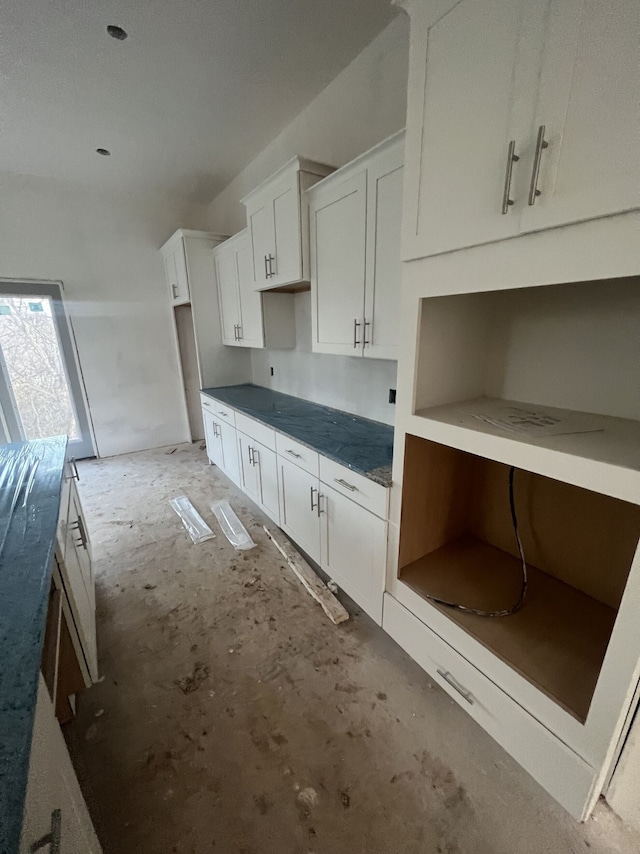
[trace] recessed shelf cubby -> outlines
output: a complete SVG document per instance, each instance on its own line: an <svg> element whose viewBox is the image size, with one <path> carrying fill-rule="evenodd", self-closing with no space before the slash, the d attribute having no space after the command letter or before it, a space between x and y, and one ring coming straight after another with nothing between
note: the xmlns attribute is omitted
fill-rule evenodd
<svg viewBox="0 0 640 854"><path fill-rule="evenodd" d="M529 573L529 588L525 603L517 613L504 617L482 617L434 604L447 617L583 723L586 719L640 536L640 506L520 469L514 476L514 495L520 532ZM426 600L429 595L482 610L506 609L519 598L521 565L510 513L508 477L510 466L412 435L406 435L398 573L400 581Z"/></svg>
<svg viewBox="0 0 640 854"><path fill-rule="evenodd" d="M536 470L554 475L560 453L588 464L575 483L619 497L640 501L640 278L630 278L428 298L422 300L413 414L423 424L422 435L492 457L496 436L520 445L513 450L515 463L526 464L528 447L535 448ZM498 410L507 401L547 410L570 421L567 434L539 437L507 431L476 415ZM576 421L590 424L591 432L572 432L570 424ZM474 437L458 442L459 430L469 431ZM549 471L544 471L544 452L550 451L546 464Z"/></svg>

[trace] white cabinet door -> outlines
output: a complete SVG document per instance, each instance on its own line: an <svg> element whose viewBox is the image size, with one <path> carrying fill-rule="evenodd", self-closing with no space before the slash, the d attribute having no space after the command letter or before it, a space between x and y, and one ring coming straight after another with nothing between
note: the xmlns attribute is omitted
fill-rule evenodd
<svg viewBox="0 0 640 854"><path fill-rule="evenodd" d="M202 414L205 432L205 438L208 457L211 463L224 470L224 462L221 437L220 425L203 406Z"/></svg>
<svg viewBox="0 0 640 854"><path fill-rule="evenodd" d="M163 250L166 277L172 303L177 305L189 302L190 296L186 258L182 237L176 237L174 241L168 243Z"/></svg>
<svg viewBox="0 0 640 854"><path fill-rule="evenodd" d="M253 262L253 274L254 288L261 289L269 286L269 258L274 256L275 248L273 209L273 198L261 196L253 202L251 207L247 209L247 215Z"/></svg>
<svg viewBox="0 0 640 854"><path fill-rule="evenodd" d="M320 525L318 505L319 480L288 461L278 457L278 467L281 493L280 512L280 526L314 561L320 562Z"/></svg>
<svg viewBox="0 0 640 854"><path fill-rule="evenodd" d="M219 300L222 332L224 345L234 345L238 343L238 329L241 325L237 274L236 255L233 246L223 246L213 251Z"/></svg>
<svg viewBox="0 0 640 854"><path fill-rule="evenodd" d="M364 319L364 346L363 355L370 358L397 359L397 347L399 336L399 318L401 298L401 236L404 146L402 139L388 151L383 151L379 157L373 159L367 170L367 202L366 275Z"/></svg>
<svg viewBox="0 0 640 854"><path fill-rule="evenodd" d="M95 682L98 678L96 623L95 586L88 533L75 483L71 481L70 488L68 518L64 535L64 548L58 546L56 558L65 593L69 603L87 667L91 678Z"/></svg>
<svg viewBox="0 0 640 854"><path fill-rule="evenodd" d="M521 206L508 206L507 214L501 214L510 140L515 140L515 152L521 159L513 165L512 196L520 201L525 138L530 132L534 102L537 44L530 51L524 16L527 0L436 0L412 5L410 67L405 178L405 207L403 225L403 260L407 260L508 237L518 233ZM544 3L531 3L532 15L542 16Z"/></svg>
<svg viewBox="0 0 640 854"><path fill-rule="evenodd" d="M313 193L310 204L311 262L312 294L313 351L333 354L358 355L362 354L365 277L366 205L366 169L339 183L330 182Z"/></svg>
<svg viewBox="0 0 640 854"><path fill-rule="evenodd" d="M257 473L259 498L258 503L271 518L279 524L280 519L277 471L277 460L275 452L254 441L253 446L253 463Z"/></svg>
<svg viewBox="0 0 640 854"><path fill-rule="evenodd" d="M547 147L539 150L538 197L534 187L525 207L523 230L542 229L629 210L640 205L640 111L638 105L640 82L638 51L640 40L640 4L635 0L550 0L533 136L543 127Z"/></svg>
<svg viewBox="0 0 640 854"><path fill-rule="evenodd" d="M247 233L244 238L237 243L235 249L235 257L240 317L239 321L240 327L238 344L245 347L264 348L265 344L263 322L262 294L255 290L255 284L253 278L253 264L250 240Z"/></svg>
<svg viewBox="0 0 640 854"><path fill-rule="evenodd" d="M241 487L256 503L260 503L261 498L260 494L259 473L254 461L254 440L242 433L237 432L240 469Z"/></svg>
<svg viewBox="0 0 640 854"><path fill-rule="evenodd" d="M61 854L100 854L101 850L64 741L44 680L40 677L37 699L20 845L20 854L30 854L44 837L53 832L60 844L55 850ZM52 843L42 847L42 851L54 850Z"/></svg>
<svg viewBox="0 0 640 854"><path fill-rule="evenodd" d="M240 472L240 466L238 452L238 446L236 429L230 424L221 421L218 432L222 448L223 467L225 474L237 484L241 483Z"/></svg>
<svg viewBox="0 0 640 854"><path fill-rule="evenodd" d="M321 565L323 570L377 622L381 625L386 561L386 522L353 502L322 482L320 503L322 526L322 546Z"/></svg>
<svg viewBox="0 0 640 854"><path fill-rule="evenodd" d="M302 280L301 222L299 180L298 173L286 175L279 181L274 184L273 193L274 250L274 259L271 266L269 282L270 288Z"/></svg>

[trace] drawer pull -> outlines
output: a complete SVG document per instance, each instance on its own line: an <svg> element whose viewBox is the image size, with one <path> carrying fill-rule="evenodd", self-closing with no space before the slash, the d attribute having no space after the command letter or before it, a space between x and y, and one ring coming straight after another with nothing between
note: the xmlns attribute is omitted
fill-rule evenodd
<svg viewBox="0 0 640 854"><path fill-rule="evenodd" d="M301 455L290 449L286 449L286 453L296 458L301 458Z"/></svg>
<svg viewBox="0 0 640 854"><path fill-rule="evenodd" d="M211 405L208 402L202 401L202 405L208 408L210 408Z"/></svg>
<svg viewBox="0 0 640 854"><path fill-rule="evenodd" d="M228 418L229 416L229 414L223 411L220 411L217 413L223 417Z"/></svg>
<svg viewBox="0 0 640 854"><path fill-rule="evenodd" d="M31 854L49 846L49 854L60 854L61 832L62 817L60 809L54 809L51 814L51 827L50 832L34 843L30 847Z"/></svg>
<svg viewBox="0 0 640 854"><path fill-rule="evenodd" d="M458 683L449 671L444 671L440 669L437 669L437 673L458 693L470 704L473 705L474 703L471 692L466 689Z"/></svg>
<svg viewBox="0 0 640 854"><path fill-rule="evenodd" d="M334 482L335 482L342 486L350 491L358 491L357 487L354 486L350 484L342 479L336 478L334 478Z"/></svg>

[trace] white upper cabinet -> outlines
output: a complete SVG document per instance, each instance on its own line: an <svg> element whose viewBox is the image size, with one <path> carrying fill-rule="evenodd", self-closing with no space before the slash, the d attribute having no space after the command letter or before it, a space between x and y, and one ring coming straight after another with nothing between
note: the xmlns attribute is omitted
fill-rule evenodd
<svg viewBox="0 0 640 854"><path fill-rule="evenodd" d="M247 230L244 230L215 249L213 253L218 287L222 330L224 344L239 346L262 348L265 344L262 317L262 295L253 289L251 253Z"/></svg>
<svg viewBox="0 0 640 854"><path fill-rule="evenodd" d="M185 248L182 233L177 231L161 249L165 267L165 273L171 301L175 306L190 302L190 293Z"/></svg>
<svg viewBox="0 0 640 854"><path fill-rule="evenodd" d="M318 352L388 359L396 358L397 332L401 274L400 245L404 132L400 132L313 187L308 194L310 207L313 351Z"/></svg>
<svg viewBox="0 0 640 854"><path fill-rule="evenodd" d="M293 294L263 294L255 290L251 247L248 233L246 229L213 249L214 261L218 292L223 343L230 346L277 349L292 349L295 345L295 327Z"/></svg>
<svg viewBox="0 0 640 854"><path fill-rule="evenodd" d="M516 235L519 229L519 209L510 204L507 215L502 215L502 198L510 140L516 140L515 153L521 159L513 164L513 183L522 166L522 139L531 124L532 115L520 117L514 108L516 76L526 0L442 0L433 4L420 1L411 6L411 46L408 101L405 185L404 259L413 258Z"/></svg>
<svg viewBox="0 0 640 854"><path fill-rule="evenodd" d="M547 15L543 56L534 125L535 140L540 136L539 159L537 182L533 181L523 216L523 231L537 230L630 210L640 205L640 110L638 106L640 23L640 4L635 0L551 0Z"/></svg>
<svg viewBox="0 0 640 854"><path fill-rule="evenodd" d="M366 169L354 175L322 184L311 194L310 209L311 235L313 351L333 354L360 355L362 351L362 323L364 307L366 240Z"/></svg>
<svg viewBox="0 0 640 854"><path fill-rule="evenodd" d="M247 210L247 223L251 248L253 286L255 290L266 290L290 286L309 281L308 238L308 218L305 191L319 180L332 172L334 168L296 156L274 175L263 183L242 200Z"/></svg>
<svg viewBox="0 0 640 854"><path fill-rule="evenodd" d="M626 210L640 204L639 166L636 52L640 7L634 0L544 0L534 3L518 0L411 0L411 32L402 259L410 260Z"/></svg>

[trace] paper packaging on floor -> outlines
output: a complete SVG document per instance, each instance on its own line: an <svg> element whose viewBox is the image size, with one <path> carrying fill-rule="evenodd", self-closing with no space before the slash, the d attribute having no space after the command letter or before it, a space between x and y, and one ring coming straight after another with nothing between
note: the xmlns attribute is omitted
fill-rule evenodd
<svg viewBox="0 0 640 854"><path fill-rule="evenodd" d="M186 496L180 496L169 501L171 506L179 516L193 543L197 544L215 537L215 535L199 514L190 501Z"/></svg>
<svg viewBox="0 0 640 854"><path fill-rule="evenodd" d="M256 546L256 545L230 505L227 500L216 502L210 506L218 521L223 532L231 544L238 550L247 550Z"/></svg>
<svg viewBox="0 0 640 854"><path fill-rule="evenodd" d="M585 413L567 413L563 411L539 409L526 406L503 405L490 403L485 409L469 413L475 418L497 428L531 437L540 437L590 432L597 432L601 430L596 418Z"/></svg>

